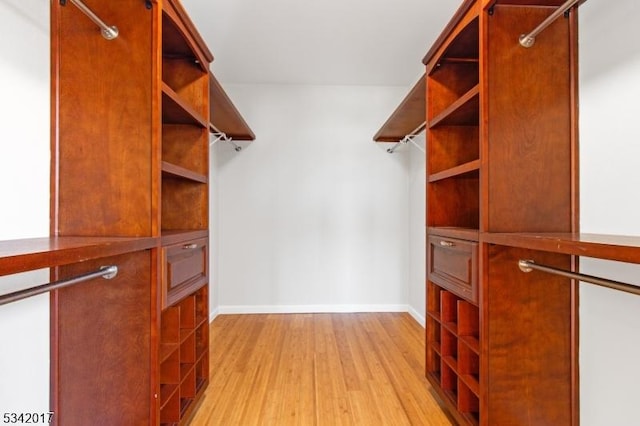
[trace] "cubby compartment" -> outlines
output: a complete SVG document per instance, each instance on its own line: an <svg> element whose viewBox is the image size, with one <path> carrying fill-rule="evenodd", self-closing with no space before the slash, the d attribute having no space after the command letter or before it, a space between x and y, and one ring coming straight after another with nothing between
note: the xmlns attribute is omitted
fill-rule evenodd
<svg viewBox="0 0 640 426"><path fill-rule="evenodd" d="M173 307L162 312L161 319L160 359L161 363L170 356L178 349L180 341L180 311L178 307Z"/></svg>
<svg viewBox="0 0 640 426"><path fill-rule="evenodd" d="M186 364L184 368L182 380L180 384L180 397L182 401L181 405L185 406L184 402L189 402L195 397L196 393L196 381L195 368L194 364Z"/></svg>
<svg viewBox="0 0 640 426"><path fill-rule="evenodd" d="M457 325L458 319L457 302L459 299L452 293L448 291L441 291L441 321L443 325L453 333L457 333Z"/></svg>
<svg viewBox="0 0 640 426"><path fill-rule="evenodd" d="M462 416L467 419L470 423L475 425L479 424L480 416L480 401L477 392L471 391L463 381L459 381L458 385L457 404L458 409Z"/></svg>
<svg viewBox="0 0 640 426"><path fill-rule="evenodd" d="M160 381L161 385L175 385L179 384L180 380L180 351L176 350L166 359L161 362L160 367Z"/></svg>
<svg viewBox="0 0 640 426"><path fill-rule="evenodd" d="M204 182L196 182L182 178L165 178L162 182L162 231L183 230L195 230L206 229L208 225L208 216L204 214L208 211L208 185Z"/></svg>
<svg viewBox="0 0 640 426"><path fill-rule="evenodd" d="M441 317L440 311L441 303L441 289L434 285L427 285L427 313L439 321Z"/></svg>
<svg viewBox="0 0 640 426"><path fill-rule="evenodd" d="M463 341L459 340L458 343L458 358L457 369L459 377L474 394L479 395L479 355L468 347Z"/></svg>
<svg viewBox="0 0 640 426"><path fill-rule="evenodd" d="M464 300L458 300L458 314L459 318L458 325L458 331L459 339L465 343L465 345L477 354L480 354L479 343L479 311L478 306L472 304Z"/></svg>
<svg viewBox="0 0 640 426"><path fill-rule="evenodd" d="M480 207L479 200L479 173L477 169L460 175L436 181L430 179L427 187L429 203L427 207L429 227L457 227L477 230L479 226L479 211Z"/></svg>
<svg viewBox="0 0 640 426"><path fill-rule="evenodd" d="M458 379L457 375L455 371L448 363L443 360L442 365L440 386L444 391L446 396L452 400L452 401L457 403L458 385Z"/></svg>
<svg viewBox="0 0 640 426"><path fill-rule="evenodd" d="M427 376L438 383L442 382L441 381L441 365L442 361L439 352L432 346L428 348L426 353L427 357Z"/></svg>
<svg viewBox="0 0 640 426"><path fill-rule="evenodd" d="M441 352L440 348L442 339L441 335L441 331L440 322L429 314L428 313L427 320L427 339L428 345L432 346L439 353Z"/></svg>
<svg viewBox="0 0 640 426"><path fill-rule="evenodd" d="M461 99L470 98L478 94L478 85L479 79L477 58L475 61L463 62L442 63L428 76L429 94L429 100L433 102L428 110L429 118L433 120L444 112L451 110L453 105ZM476 104L476 112L478 111Z"/></svg>
<svg viewBox="0 0 640 426"><path fill-rule="evenodd" d="M178 386L175 386L175 391L168 396L168 398L165 402L161 404L160 413L160 422L162 425L177 424L180 420L181 415L180 398L179 392L177 390Z"/></svg>
<svg viewBox="0 0 640 426"><path fill-rule="evenodd" d="M446 120L452 115L465 116L477 124L479 108L479 46L478 25L479 19L476 17L463 29L457 34L443 54L438 60L430 71L427 81L428 87L427 114L431 127L441 122L461 124L469 123L468 119ZM461 115L461 109L469 112Z"/></svg>
<svg viewBox="0 0 640 426"><path fill-rule="evenodd" d="M479 160L479 127L475 125L473 126L442 126L432 129L429 134L429 166L428 175L431 177L435 176L444 171Z"/></svg>
<svg viewBox="0 0 640 426"><path fill-rule="evenodd" d="M209 366L209 360L208 351L202 354L199 360L196 364L195 372L196 382L196 391L198 391L208 382Z"/></svg>
<svg viewBox="0 0 640 426"><path fill-rule="evenodd" d="M207 99L209 91L208 84L209 79L208 72L204 71L201 66L197 64L195 59L173 56L169 53L163 54L162 63L162 81L169 87L188 105L200 116L204 117L208 116Z"/></svg>
<svg viewBox="0 0 640 426"><path fill-rule="evenodd" d="M196 359L198 359L202 357L208 349L208 323L203 323L196 329L195 334L195 343L196 347L195 351Z"/></svg>
<svg viewBox="0 0 640 426"><path fill-rule="evenodd" d="M165 123L162 127L162 150L163 172L168 179L172 170L164 164L185 170L182 176L175 173L176 177L182 177L186 179L191 179L197 182L203 181L207 182L208 166L208 160L207 155L208 131L202 127L182 124L171 124ZM195 176L188 175L193 173Z"/></svg>
<svg viewBox="0 0 640 426"><path fill-rule="evenodd" d="M196 316L195 320L196 322L196 326L200 326L204 323L208 323L208 287L205 286L199 289L195 294L195 302Z"/></svg>
<svg viewBox="0 0 640 426"><path fill-rule="evenodd" d="M192 295L185 298L179 303L180 311L180 326L181 330L187 331L191 332L195 326L195 296Z"/></svg>

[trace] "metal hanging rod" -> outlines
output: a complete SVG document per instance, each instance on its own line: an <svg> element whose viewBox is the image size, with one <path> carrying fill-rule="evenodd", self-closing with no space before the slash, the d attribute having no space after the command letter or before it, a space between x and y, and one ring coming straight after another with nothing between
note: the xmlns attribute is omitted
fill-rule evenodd
<svg viewBox="0 0 640 426"><path fill-rule="evenodd" d="M387 152L391 154L395 152L395 151L399 146L404 145L410 142L418 149L422 152L425 153L424 149L417 144L413 139L418 136L420 132L426 128L426 122L424 122L409 134L405 136L392 147L387 149Z"/></svg>
<svg viewBox="0 0 640 426"><path fill-rule="evenodd" d="M242 147L236 144L231 137L228 136L223 132L218 129L212 124L209 126L215 131L210 133L215 139L210 142L210 145L212 145L219 141L227 142L233 146L236 152L240 152L242 149Z"/></svg>
<svg viewBox="0 0 640 426"><path fill-rule="evenodd" d="M537 264L532 260L519 260L518 265L521 271L527 273L533 270L538 270L586 282L600 286L625 292L637 295L640 295L640 287L616 281L579 273L570 272L552 267Z"/></svg>
<svg viewBox="0 0 640 426"><path fill-rule="evenodd" d="M535 42L535 37L546 28L561 15L562 15L566 12L573 6L581 0L569 0L559 7L540 24L533 30L527 34L522 34L519 39L519 43L524 47L528 48L533 46Z"/></svg>
<svg viewBox="0 0 640 426"><path fill-rule="evenodd" d="M69 279L61 280L6 294L0 296L0 306L57 289L70 286L76 284L95 278L101 277L105 279L112 279L118 274L118 267L113 265L102 267L97 271L77 276Z"/></svg>
<svg viewBox="0 0 640 426"><path fill-rule="evenodd" d="M73 4L81 11L92 21L101 29L101 33L104 38L108 40L112 40L118 37L119 32L117 26L109 26L103 21L80 0L68 0ZM65 6L66 0L61 0L61 4Z"/></svg>

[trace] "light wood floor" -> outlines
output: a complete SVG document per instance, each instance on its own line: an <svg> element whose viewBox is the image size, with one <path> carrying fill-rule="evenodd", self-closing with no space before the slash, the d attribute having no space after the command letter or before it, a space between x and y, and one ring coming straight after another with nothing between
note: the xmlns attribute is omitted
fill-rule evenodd
<svg viewBox="0 0 640 426"><path fill-rule="evenodd" d="M211 323L210 383L202 403L190 425L360 425L452 425L451 421L447 418L430 392L430 387L424 376L424 331L410 315L403 313L367 313L363 314L289 314L267 315L220 315Z"/></svg>

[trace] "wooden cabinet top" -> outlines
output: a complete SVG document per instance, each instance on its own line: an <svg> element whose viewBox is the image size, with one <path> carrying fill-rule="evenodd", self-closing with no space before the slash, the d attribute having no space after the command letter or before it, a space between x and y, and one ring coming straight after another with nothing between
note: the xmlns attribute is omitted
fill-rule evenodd
<svg viewBox="0 0 640 426"><path fill-rule="evenodd" d="M0 276L8 275L27 271L53 267L132 252L152 248L158 246L158 239L150 237L135 238L103 237L46 237L40 238L0 241Z"/></svg>
<svg viewBox="0 0 640 426"><path fill-rule="evenodd" d="M480 235L482 242L514 247L564 254L611 260L632 263L640 263L640 237L636 236L611 235L578 233L484 233Z"/></svg>

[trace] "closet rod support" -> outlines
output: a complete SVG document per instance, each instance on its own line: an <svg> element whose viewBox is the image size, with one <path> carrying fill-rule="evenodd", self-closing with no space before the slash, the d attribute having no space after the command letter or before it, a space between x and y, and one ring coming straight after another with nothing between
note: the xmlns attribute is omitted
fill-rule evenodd
<svg viewBox="0 0 640 426"><path fill-rule="evenodd" d="M101 267L99 270L67 279L57 281L5 294L0 296L0 306L54 290L66 287L99 277L106 279L111 279L117 276L118 272L118 267L114 265Z"/></svg>
<svg viewBox="0 0 640 426"><path fill-rule="evenodd" d="M236 144L231 137L229 137L223 132L215 132L210 134L216 139L209 143L212 145L219 141L223 141L228 143L231 144L236 152L240 152L242 149L242 147Z"/></svg>
<svg viewBox="0 0 640 426"><path fill-rule="evenodd" d="M521 46L528 48L532 47L535 43L535 37L546 28L554 21L560 16L564 14L573 6L581 0L569 0L559 7L540 24L533 30L527 34L522 34L519 39L519 42Z"/></svg>
<svg viewBox="0 0 640 426"><path fill-rule="evenodd" d="M424 150L412 139L419 135L420 132L426 128L426 122L424 122L421 124L409 134L405 136L392 147L387 149L387 152L391 154L401 145L406 144L410 142L420 150L424 153Z"/></svg>
<svg viewBox="0 0 640 426"><path fill-rule="evenodd" d="M537 270L589 283L608 288L633 294L640 295L640 287L616 281L579 273L575 273L552 267L537 264L532 260L519 260L518 265L521 271L527 273L531 272L533 270Z"/></svg>
<svg viewBox="0 0 640 426"><path fill-rule="evenodd" d="M118 37L119 33L117 26L110 26L105 23L92 11L80 0L68 0L72 3L79 9L93 22L101 29L101 33L104 38L108 40L112 40Z"/></svg>

